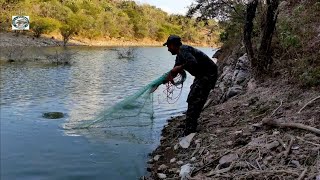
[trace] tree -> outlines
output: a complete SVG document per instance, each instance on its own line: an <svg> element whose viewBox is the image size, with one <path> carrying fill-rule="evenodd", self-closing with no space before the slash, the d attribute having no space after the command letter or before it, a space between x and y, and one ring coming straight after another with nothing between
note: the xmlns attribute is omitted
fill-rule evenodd
<svg viewBox="0 0 320 180"><path fill-rule="evenodd" d="M258 75L265 74L268 70L269 67L272 62L271 53L271 43L274 30L277 19L279 0L268 0L264 1L260 0L251 0L247 1L235 0L197 0L197 3L192 5L188 12L189 16L196 14L200 14L199 18L216 18L223 22L227 22L232 23L237 22L242 23L243 31L243 41L255 75L258 77ZM252 35L254 28L254 20L257 15L261 16L262 22L260 28L261 36L258 45L255 46L259 47L256 53L253 47L252 39ZM266 9L266 13L257 14L257 7L260 3L261 7ZM228 37L228 32L225 36Z"/></svg>
<svg viewBox="0 0 320 180"><path fill-rule="evenodd" d="M56 20L51 18L41 18L41 17L32 21L30 25L33 32L34 32L34 36L38 38L44 33L49 33L57 29L60 25L59 21Z"/></svg>

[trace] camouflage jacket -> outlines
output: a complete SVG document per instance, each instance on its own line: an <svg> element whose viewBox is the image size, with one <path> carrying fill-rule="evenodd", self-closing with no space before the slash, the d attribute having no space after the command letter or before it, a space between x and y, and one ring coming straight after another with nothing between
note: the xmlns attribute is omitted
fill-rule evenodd
<svg viewBox="0 0 320 180"><path fill-rule="evenodd" d="M186 45L182 45L178 54L175 61L175 66L183 65L183 68L191 74L197 78L198 77L208 76L217 75L217 66L206 54L199 50L190 46Z"/></svg>

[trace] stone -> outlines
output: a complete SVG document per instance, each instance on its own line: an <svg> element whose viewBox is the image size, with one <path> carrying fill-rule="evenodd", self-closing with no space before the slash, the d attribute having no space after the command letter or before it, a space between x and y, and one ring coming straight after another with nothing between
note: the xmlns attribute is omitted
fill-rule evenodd
<svg viewBox="0 0 320 180"><path fill-rule="evenodd" d="M293 159L290 163L294 165L296 168L300 168L301 166L299 162L300 161L294 160Z"/></svg>
<svg viewBox="0 0 320 180"><path fill-rule="evenodd" d="M152 167L152 165L148 165L147 170L149 172L153 171L152 170L153 165Z"/></svg>
<svg viewBox="0 0 320 180"><path fill-rule="evenodd" d="M46 118L47 119L57 119L65 117L63 116L65 115L61 112L45 112L47 113L43 113L42 117Z"/></svg>
<svg viewBox="0 0 320 180"><path fill-rule="evenodd" d="M201 143L202 139L198 138L200 139L195 140L195 144L197 144Z"/></svg>
<svg viewBox="0 0 320 180"><path fill-rule="evenodd" d="M266 156L268 157L264 158L263 163L266 165L270 164L269 163L269 161L270 163L273 158L272 156Z"/></svg>
<svg viewBox="0 0 320 180"><path fill-rule="evenodd" d="M243 87L239 85L235 85L231 87L230 87L227 92L226 95L226 99L228 99L241 93L243 88Z"/></svg>
<svg viewBox="0 0 320 180"><path fill-rule="evenodd" d="M183 165L180 170L179 176L181 177L181 180L186 180L189 178L187 177L191 175L190 174L193 168L192 169L191 164L188 163L188 164Z"/></svg>
<svg viewBox="0 0 320 180"><path fill-rule="evenodd" d="M174 147L174 150L177 150L179 147L177 143Z"/></svg>
<svg viewBox="0 0 320 180"><path fill-rule="evenodd" d="M167 171L170 173L175 173L173 174L177 173L177 170L179 169L175 168L172 168Z"/></svg>
<svg viewBox="0 0 320 180"><path fill-rule="evenodd" d="M149 159L147 162L148 164L152 164L154 160L153 159Z"/></svg>
<svg viewBox="0 0 320 180"><path fill-rule="evenodd" d="M179 165L182 165L183 163L183 161L177 161L178 166Z"/></svg>
<svg viewBox="0 0 320 180"><path fill-rule="evenodd" d="M163 179L167 178L166 174L160 173L156 174L158 175L158 178Z"/></svg>
<svg viewBox="0 0 320 180"><path fill-rule="evenodd" d="M166 147L165 149L166 151L171 149L171 147Z"/></svg>
<svg viewBox="0 0 320 180"><path fill-rule="evenodd" d="M163 171L167 169L169 167L164 164L163 164L158 167L158 171Z"/></svg>
<svg viewBox="0 0 320 180"><path fill-rule="evenodd" d="M222 165L228 164L238 159L239 158L237 154L230 153L232 154L228 154L224 156L221 158L220 157L219 164Z"/></svg>
<svg viewBox="0 0 320 180"><path fill-rule="evenodd" d="M155 156L154 156L153 160L156 161L158 161L160 159L161 155L157 155Z"/></svg>
<svg viewBox="0 0 320 180"><path fill-rule="evenodd" d="M196 158L194 157L192 157L190 161L194 162L195 160L196 162Z"/></svg>
<svg viewBox="0 0 320 180"><path fill-rule="evenodd" d="M278 147L280 144L278 141L273 141L273 142L266 144L265 147L266 148L270 150L271 149Z"/></svg>
<svg viewBox="0 0 320 180"><path fill-rule="evenodd" d="M227 144L228 145L230 146L234 144L233 143L232 141L228 141Z"/></svg>
<svg viewBox="0 0 320 180"><path fill-rule="evenodd" d="M182 138L179 143L180 146L185 149L189 147L192 140L196 133L192 133L187 136Z"/></svg>
<svg viewBox="0 0 320 180"><path fill-rule="evenodd" d="M174 163L176 160L176 158L172 158L170 161L170 163Z"/></svg>

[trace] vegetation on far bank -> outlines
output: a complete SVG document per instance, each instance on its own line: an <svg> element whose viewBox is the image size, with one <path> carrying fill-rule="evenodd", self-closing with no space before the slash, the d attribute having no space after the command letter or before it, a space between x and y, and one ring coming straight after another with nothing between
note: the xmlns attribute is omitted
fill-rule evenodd
<svg viewBox="0 0 320 180"><path fill-rule="evenodd" d="M215 45L219 44L219 28L215 20L201 21L197 21L193 18L188 18L181 15L170 15L158 8L145 4L138 4L133 1L101 0L0 0L0 4L1 8L0 15L1 22L0 27L2 31L11 30L11 16L16 15L26 15L30 16L30 27L35 37L39 37L43 34L53 33L61 35L66 44L71 37L86 38L93 40L103 38L116 38L124 40L131 40L152 39L158 41L163 41L171 34L175 34L180 35L185 42L197 43Z"/></svg>

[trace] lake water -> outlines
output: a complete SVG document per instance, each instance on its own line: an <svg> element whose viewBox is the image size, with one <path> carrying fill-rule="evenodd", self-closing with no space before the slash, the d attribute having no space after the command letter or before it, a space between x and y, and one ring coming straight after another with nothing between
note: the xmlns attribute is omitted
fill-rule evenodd
<svg viewBox="0 0 320 180"><path fill-rule="evenodd" d="M175 104L170 104L166 101L162 85L154 94L154 119L145 119L145 126L126 126L127 133L109 134L97 129L75 133L62 128L65 123L79 119L92 119L100 112L125 98L172 68L175 57L170 54L165 47L140 47L134 49L135 57L131 59L118 59L117 50L122 48L102 48L74 47L68 49L70 57L74 63L70 66L55 66L33 63L13 63L0 65L0 81L1 156L1 180L35 180L39 179L44 180L98 179L119 180L137 179L146 173L145 167L148 155L158 144L162 127L166 124L166 120L172 116L180 115L187 108L186 98L193 79L189 73L180 98ZM57 48L33 48L24 51L28 56L46 54L58 54L64 50ZM53 111L63 112L66 117L59 119L46 119L41 116L45 112L55 112ZM213 52L211 48L199 48L212 57Z"/></svg>

